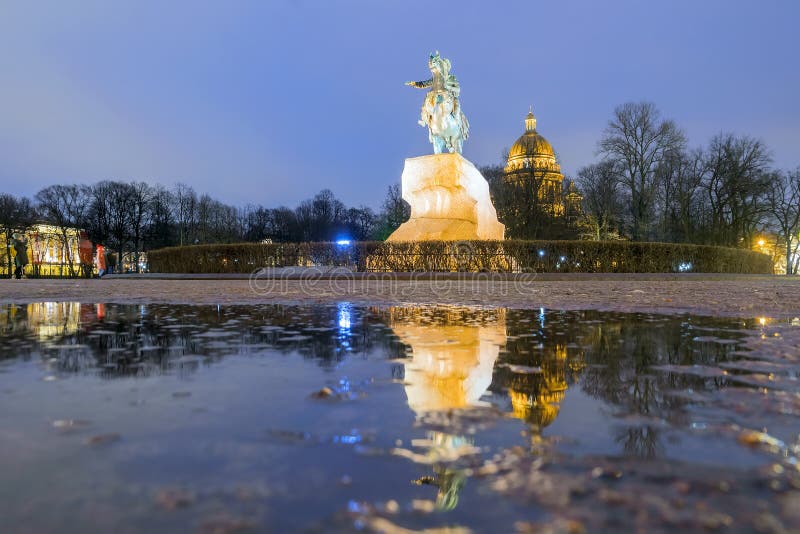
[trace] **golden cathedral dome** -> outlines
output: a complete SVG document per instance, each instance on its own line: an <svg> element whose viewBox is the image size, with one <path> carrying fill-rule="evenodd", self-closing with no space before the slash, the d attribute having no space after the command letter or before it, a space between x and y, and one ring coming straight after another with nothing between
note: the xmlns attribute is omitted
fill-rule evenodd
<svg viewBox="0 0 800 534"><path fill-rule="evenodd" d="M525 119L525 133L516 140L509 150L506 172L511 172L523 169L534 168L560 174L560 167L556 159L552 144L536 131L537 120L530 109Z"/></svg>

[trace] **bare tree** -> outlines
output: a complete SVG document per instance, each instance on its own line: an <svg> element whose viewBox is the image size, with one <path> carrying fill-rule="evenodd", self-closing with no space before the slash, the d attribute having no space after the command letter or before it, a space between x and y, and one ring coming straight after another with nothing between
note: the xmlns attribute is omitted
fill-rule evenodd
<svg viewBox="0 0 800 534"><path fill-rule="evenodd" d="M786 263L786 275L798 274L792 259L800 250L800 210L800 167L794 171L785 173L778 172L773 174L770 191L768 197L770 214L779 233L779 238L785 243Z"/></svg>
<svg viewBox="0 0 800 534"><path fill-rule="evenodd" d="M70 246L70 232L78 229L84 226L89 204L89 197L88 190L85 186L73 185L52 185L41 190L35 195L38 213L47 221L58 229L66 261L69 266L71 276L76 276L77 272L75 271L72 250Z"/></svg>
<svg viewBox="0 0 800 534"><path fill-rule="evenodd" d="M302 238L297 236L300 234L297 218L297 211L283 206L270 210L270 220L268 233L275 241L284 242L298 241Z"/></svg>
<svg viewBox="0 0 800 534"><path fill-rule="evenodd" d="M196 238L195 233L197 221L197 206L198 202L197 195L193 188L185 184L179 183L175 185L174 196L176 205L175 210L175 217L178 225L179 245L192 244Z"/></svg>
<svg viewBox="0 0 800 534"><path fill-rule="evenodd" d="M706 157L706 176L703 185L710 210L710 237L713 244L751 247L754 234L762 223L767 212L766 198L770 187L769 166L771 159L767 149L761 141L746 136L738 137L732 134L721 134L714 137L710 142Z"/></svg>
<svg viewBox="0 0 800 534"><path fill-rule="evenodd" d="M690 242L697 239L697 233L701 220L703 200L700 186L706 173L705 153L700 149L689 152L670 153L657 168L658 198L658 207L660 223L659 238L667 241L680 242Z"/></svg>
<svg viewBox="0 0 800 534"><path fill-rule="evenodd" d="M243 238L247 241L256 242L261 241L267 237L269 233L270 219L270 210L260 206L247 205L242 211L241 216L243 232Z"/></svg>
<svg viewBox="0 0 800 534"><path fill-rule="evenodd" d="M121 268L123 256L126 250L134 252L134 262L138 271L139 257L146 229L149 224L152 190L148 184L141 182L102 181L88 188L91 200L88 212L88 230L93 240L110 246L116 253L116 262Z"/></svg>
<svg viewBox="0 0 800 534"><path fill-rule="evenodd" d="M400 184L396 183L389 186L381 207L379 227L377 234L378 239L387 239L400 225L408 220L410 216L410 206L402 197Z"/></svg>
<svg viewBox="0 0 800 534"><path fill-rule="evenodd" d="M176 200L172 192L162 186L158 185L153 187L149 205L149 209L150 215L149 224L145 232L148 249L170 246L176 244L175 225Z"/></svg>
<svg viewBox="0 0 800 534"><path fill-rule="evenodd" d="M362 206L357 208L350 208L346 210L346 225L349 230L349 235L353 238L360 241L368 240L372 238L374 233L377 222L377 218L372 209L366 206Z"/></svg>
<svg viewBox="0 0 800 534"><path fill-rule="evenodd" d="M106 203L107 192L110 182L104 181L93 185L88 188L88 194L90 203L86 218L86 226L90 237L94 242L107 244L109 240L110 224L107 201Z"/></svg>
<svg viewBox="0 0 800 534"><path fill-rule="evenodd" d="M343 231L346 226L346 207L340 200L336 199L332 191L328 189L324 189L312 198L312 216L311 239L316 241L331 240L336 239L336 234Z"/></svg>
<svg viewBox="0 0 800 534"><path fill-rule="evenodd" d="M8 194L0 194L0 232L5 236L5 255L8 275L11 276L13 268L12 259L10 250L12 233L18 230L23 230L33 222L35 215L34 209L29 199L24 197L18 197Z"/></svg>
<svg viewBox="0 0 800 534"><path fill-rule="evenodd" d="M683 133L672 120L661 120L659 112L653 103L646 102L624 104L614 109L614 117L608 124L603 136L598 144L598 152L615 164L620 182L629 198L630 232L632 240L642 240L648 237L650 223L652 218L658 183L656 169L669 154L681 152L687 143Z"/></svg>
<svg viewBox="0 0 800 534"><path fill-rule="evenodd" d="M145 182L132 182L130 186L131 201L130 205L131 221L131 235L134 254L135 271L140 273L140 252L142 248L145 230L149 224L151 213L151 202L153 191L151 187Z"/></svg>
<svg viewBox="0 0 800 534"><path fill-rule="evenodd" d="M132 241L133 233L134 205L136 194L134 186L128 183L112 181L106 183L105 196L100 200L105 203L108 215L110 243L117 253L116 265L122 270L122 258L126 249Z"/></svg>
<svg viewBox="0 0 800 534"><path fill-rule="evenodd" d="M196 217L197 234L194 241L205 243L226 243L241 240L243 231L240 225L240 220L236 208L232 207L212 198L206 194L202 194L197 202Z"/></svg>
<svg viewBox="0 0 800 534"><path fill-rule="evenodd" d="M589 165L579 170L577 181L583 195L583 209L585 217L585 224L589 229L594 240L606 239L617 232L622 218L623 207L620 196L617 172L612 161L606 160L596 164Z"/></svg>

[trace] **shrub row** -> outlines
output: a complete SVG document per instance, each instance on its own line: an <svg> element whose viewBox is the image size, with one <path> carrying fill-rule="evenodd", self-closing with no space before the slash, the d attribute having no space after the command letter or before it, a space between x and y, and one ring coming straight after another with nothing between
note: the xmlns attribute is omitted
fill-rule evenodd
<svg viewBox="0 0 800 534"><path fill-rule="evenodd" d="M358 271L406 272L421 271L452 271L630 273L653 273L686 272L772 274L772 261L768 256L753 251L702 245L613 241L604 242L582 241L533 241L507 240L503 241L464 241L456 242L434 241L400 243L394 242L360 242L344 245L329 242L260 244L256 243L200 245L167 248L150 251L148 255L150 271L164 273L250 273L259 268L303 266L348 267Z"/></svg>

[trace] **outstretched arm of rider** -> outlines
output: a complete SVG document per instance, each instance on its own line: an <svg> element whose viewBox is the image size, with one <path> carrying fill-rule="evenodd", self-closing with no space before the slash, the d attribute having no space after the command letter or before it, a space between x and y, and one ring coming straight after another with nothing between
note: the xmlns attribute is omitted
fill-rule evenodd
<svg viewBox="0 0 800 534"><path fill-rule="evenodd" d="M433 82L432 78L427 80L421 81L409 81L404 84L410 86L417 88L424 88L431 87Z"/></svg>

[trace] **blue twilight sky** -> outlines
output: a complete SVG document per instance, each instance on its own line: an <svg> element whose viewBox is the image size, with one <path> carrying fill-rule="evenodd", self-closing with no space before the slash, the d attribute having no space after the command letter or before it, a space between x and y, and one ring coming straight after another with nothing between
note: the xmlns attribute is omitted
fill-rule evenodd
<svg viewBox="0 0 800 534"><path fill-rule="evenodd" d="M428 78L427 55L434 48L450 59L462 87L462 104L472 126L463 154L478 165L500 162L500 153L523 132L523 117L532 103L540 132L553 143L567 175L595 159L595 144L615 106L630 100L649 99L684 128L693 146L724 130L762 138L773 151L775 166L788 169L800 165L800 49L797 38L800 2L789 0L596 1L439 2L404 0L147 1L81 0L26 1L1 0L0 5L0 191L31 195L46 184L136 178L170 185L180 180L229 203L292 206L327 186L348 205L379 206L388 185L399 181L404 158L432 152L424 129L415 124L424 92L403 85L404 81Z"/></svg>

